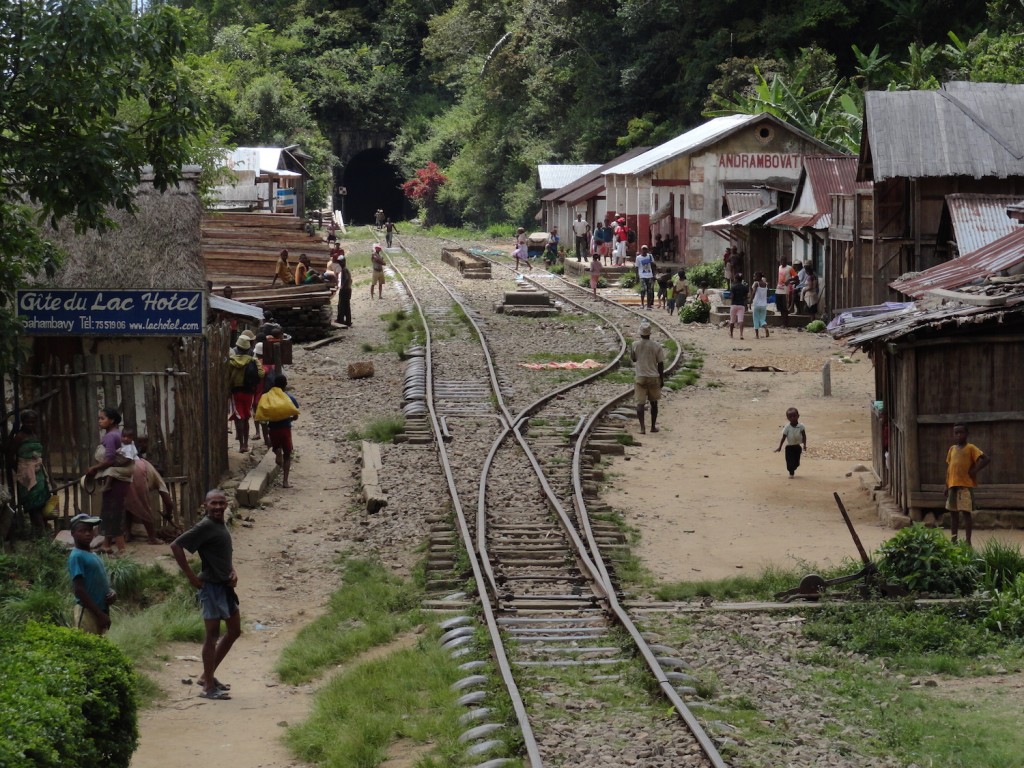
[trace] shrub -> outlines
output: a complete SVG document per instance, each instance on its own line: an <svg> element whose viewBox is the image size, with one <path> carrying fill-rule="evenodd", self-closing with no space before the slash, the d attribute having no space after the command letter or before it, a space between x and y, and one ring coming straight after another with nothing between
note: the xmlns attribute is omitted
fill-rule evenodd
<svg viewBox="0 0 1024 768"><path fill-rule="evenodd" d="M1024 573L1024 558L1018 545L1002 542L996 539L989 539L980 550L979 554L984 563L983 570L983 583L986 590L1003 590L1012 585L1019 575Z"/></svg>
<svg viewBox="0 0 1024 768"><path fill-rule="evenodd" d="M816 319L810 322L806 327L806 331L813 333L820 333L826 331L826 324L821 320Z"/></svg>
<svg viewBox="0 0 1024 768"><path fill-rule="evenodd" d="M631 288L639 285L639 278L634 270L621 276L618 281L619 286L623 288Z"/></svg>
<svg viewBox="0 0 1024 768"><path fill-rule="evenodd" d="M950 541L938 530L919 525L913 525L902 530L879 548L882 559L878 567L883 576L904 585L912 592L968 595L977 587L982 562L976 557L971 549Z"/></svg>
<svg viewBox="0 0 1024 768"><path fill-rule="evenodd" d="M692 267L686 269L686 280L693 290L700 287L702 282L706 282L708 288L712 289L721 288L727 288L724 271L724 262L720 260L702 264Z"/></svg>
<svg viewBox="0 0 1024 768"><path fill-rule="evenodd" d="M702 323L707 323L710 318L710 303L701 301L694 301L686 304L680 309L679 313L680 321L685 324L697 322Z"/></svg>
<svg viewBox="0 0 1024 768"><path fill-rule="evenodd" d="M1012 582L1008 582L1003 589L994 590L992 603L983 621L986 628L1004 634L1017 637L1024 637L1024 574L1018 574Z"/></svg>
<svg viewBox="0 0 1024 768"><path fill-rule="evenodd" d="M30 623L21 627L0 629L0 711L4 712L4 725L0 740L0 764L8 768L87 768L128 767L137 743L136 706L132 693L134 678L129 662L119 650L104 639L76 630Z"/></svg>

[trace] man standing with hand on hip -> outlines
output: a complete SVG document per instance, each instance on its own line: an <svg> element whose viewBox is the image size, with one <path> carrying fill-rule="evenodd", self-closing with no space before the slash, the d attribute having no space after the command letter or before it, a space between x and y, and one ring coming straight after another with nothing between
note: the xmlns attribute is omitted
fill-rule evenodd
<svg viewBox="0 0 1024 768"><path fill-rule="evenodd" d="M228 502L223 491L215 489L207 493L204 505L206 516L171 544L170 548L175 560L191 585L198 589L204 622L205 637L202 650L203 674L198 683L204 688L199 697L214 700L226 700L231 698L228 687L216 679L215 672L241 633L239 602L235 590L237 579L232 560L233 552L231 536L224 521ZM187 560L186 553L198 553L203 567L197 577ZM227 631L224 637L219 636L221 620L225 622Z"/></svg>

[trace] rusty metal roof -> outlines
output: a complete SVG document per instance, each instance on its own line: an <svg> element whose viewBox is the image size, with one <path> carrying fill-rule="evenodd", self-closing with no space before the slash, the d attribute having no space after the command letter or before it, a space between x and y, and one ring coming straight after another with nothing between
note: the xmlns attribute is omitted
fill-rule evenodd
<svg viewBox="0 0 1024 768"><path fill-rule="evenodd" d="M1024 84L949 82L937 91L870 91L865 94L865 113L862 153L866 160L865 167L874 181L898 177L914 178L963 176L976 178L1024 176Z"/></svg>
<svg viewBox="0 0 1024 768"><path fill-rule="evenodd" d="M766 221L764 225L797 229L807 228L827 230L831 223L832 195L836 194L853 195L856 189L857 158L852 156L827 156L809 155L804 157L804 167L794 197L792 208Z"/></svg>
<svg viewBox="0 0 1024 768"><path fill-rule="evenodd" d="M1024 226L1019 226L1013 232L979 249L967 256L961 256L908 277L895 280L890 285L893 289L909 296L920 297L930 290L937 289L953 290L977 283L1005 271L1018 271L1024 263Z"/></svg>
<svg viewBox="0 0 1024 768"><path fill-rule="evenodd" d="M842 325L829 330L834 338L844 338L849 346L868 348L876 342L892 342L919 332L954 330L959 327L987 323L1014 323L1018 328L1024 311L1024 276L997 278L980 285L968 286L957 292L946 291L943 296L931 297L906 305L895 305L892 310L847 319Z"/></svg>
<svg viewBox="0 0 1024 768"><path fill-rule="evenodd" d="M977 194L950 194L945 197L959 250L961 256L967 255L1012 232L1021 226L1007 215L1007 209L1022 202L1022 196Z"/></svg>
<svg viewBox="0 0 1024 768"><path fill-rule="evenodd" d="M712 222L702 225L704 229L715 231L729 229L735 227L748 226L769 215L777 211L776 205L771 205L738 212Z"/></svg>

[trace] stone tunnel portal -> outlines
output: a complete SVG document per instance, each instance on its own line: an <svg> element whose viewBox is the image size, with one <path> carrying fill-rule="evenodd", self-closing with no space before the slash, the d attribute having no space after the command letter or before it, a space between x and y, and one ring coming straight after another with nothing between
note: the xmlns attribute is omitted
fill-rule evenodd
<svg viewBox="0 0 1024 768"><path fill-rule="evenodd" d="M395 222L412 216L414 211L399 187L403 180L395 167L387 162L386 151L378 148L371 148L358 153L350 159L340 175L337 187L344 187L347 193L343 202L339 193L335 198L335 207L342 210L347 225L370 224L374 222L374 215L378 207Z"/></svg>

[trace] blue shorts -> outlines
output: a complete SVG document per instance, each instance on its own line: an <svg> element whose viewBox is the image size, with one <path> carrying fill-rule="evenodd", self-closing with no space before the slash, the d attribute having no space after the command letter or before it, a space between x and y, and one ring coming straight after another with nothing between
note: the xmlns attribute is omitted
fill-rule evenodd
<svg viewBox="0 0 1024 768"><path fill-rule="evenodd" d="M234 589L227 584L219 583L204 583L199 592L199 597L202 607L202 613L204 620L226 620L239 610L239 602Z"/></svg>

